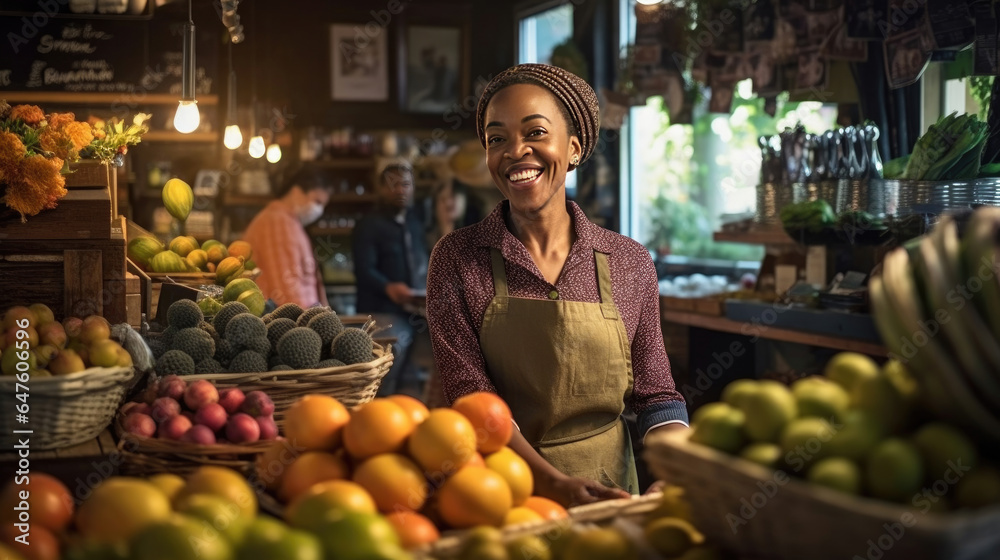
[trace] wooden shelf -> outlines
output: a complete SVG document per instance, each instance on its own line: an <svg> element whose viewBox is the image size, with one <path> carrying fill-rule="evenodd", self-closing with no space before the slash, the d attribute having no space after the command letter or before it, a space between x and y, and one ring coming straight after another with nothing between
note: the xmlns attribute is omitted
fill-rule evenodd
<svg viewBox="0 0 1000 560"><path fill-rule="evenodd" d="M370 203L378 201L378 195L374 194L365 194L361 195L353 194L335 194L330 197L329 202L331 203L335 202L342 203Z"/></svg>
<svg viewBox="0 0 1000 560"><path fill-rule="evenodd" d="M88 104L94 104L129 103L138 106L160 104L176 104L179 100L178 95L170 94L138 93L124 92L71 92L49 91L9 91L0 93L0 97L12 104L17 103L56 103L71 104L75 103ZM203 95L197 97L198 104L202 106L218 104L218 95Z"/></svg>
<svg viewBox="0 0 1000 560"><path fill-rule="evenodd" d="M211 132L196 132L185 134L179 133L175 131L168 131L150 130L142 136L142 141L157 142L185 142L204 143L215 142L219 140L219 133Z"/></svg>
<svg viewBox="0 0 1000 560"><path fill-rule="evenodd" d="M223 203L226 205L261 206L265 206L275 199L271 196L259 195L246 195L232 194L226 193L223 198Z"/></svg>
<svg viewBox="0 0 1000 560"><path fill-rule="evenodd" d="M315 166L331 168L348 169L373 169L375 165L374 160L369 158L341 158L343 159L319 160L305 161L301 163Z"/></svg>
<svg viewBox="0 0 1000 560"><path fill-rule="evenodd" d="M881 357L887 356L887 349L879 344L858 340L813 334L799 331L769 327L763 325L755 326L745 322L737 321L722 317L675 311L662 311L661 320L670 323L747 336L756 336L760 338L820 347L843 351L851 351Z"/></svg>
<svg viewBox="0 0 1000 560"><path fill-rule="evenodd" d="M783 229L779 227L766 227L768 228L754 229L743 231L726 231L714 232L713 237L714 241L719 242L725 242L749 244L770 245L796 245L797 243L785 233Z"/></svg>

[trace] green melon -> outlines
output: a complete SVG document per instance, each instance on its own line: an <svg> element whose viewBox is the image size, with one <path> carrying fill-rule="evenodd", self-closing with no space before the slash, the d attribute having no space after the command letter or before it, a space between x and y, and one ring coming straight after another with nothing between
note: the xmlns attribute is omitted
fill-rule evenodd
<svg viewBox="0 0 1000 560"><path fill-rule="evenodd" d="M237 278L228 282L225 287L223 293L223 302L236 301L240 295L249 290L260 291L258 286L252 279L246 278Z"/></svg>

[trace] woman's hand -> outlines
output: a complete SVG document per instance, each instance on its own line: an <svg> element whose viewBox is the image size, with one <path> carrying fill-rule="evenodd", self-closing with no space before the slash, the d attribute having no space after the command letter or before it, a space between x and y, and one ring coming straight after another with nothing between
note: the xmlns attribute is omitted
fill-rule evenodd
<svg viewBox="0 0 1000 560"><path fill-rule="evenodd" d="M567 508L606 500L628 498L632 497L629 493L620 489L607 487L596 481L583 478L565 476L560 479L551 481L542 487L538 488L538 494L556 501Z"/></svg>

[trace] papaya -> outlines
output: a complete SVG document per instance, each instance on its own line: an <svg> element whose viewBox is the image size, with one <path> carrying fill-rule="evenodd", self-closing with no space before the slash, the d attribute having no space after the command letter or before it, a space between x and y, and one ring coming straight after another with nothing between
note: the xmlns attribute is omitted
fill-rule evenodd
<svg viewBox="0 0 1000 560"><path fill-rule="evenodd" d="M148 267L150 259L157 254L164 251L164 245L156 238L149 236L138 236L129 240L127 250L128 257L137 264L143 267Z"/></svg>
<svg viewBox="0 0 1000 560"><path fill-rule="evenodd" d="M231 301L236 301L241 294L246 291L259 291L259 287L257 285L252 279L236 277L230 280L225 286L223 293L223 302L227 303Z"/></svg>
<svg viewBox="0 0 1000 560"><path fill-rule="evenodd" d="M186 257L187 256L198 247L197 243L193 243L192 238L184 236L179 236L172 239L168 248L182 257Z"/></svg>
<svg viewBox="0 0 1000 560"><path fill-rule="evenodd" d="M232 242L228 247L228 252L229 256L242 256L245 261L250 261L253 253L251 245L247 242L242 240L238 240Z"/></svg>
<svg viewBox="0 0 1000 560"><path fill-rule="evenodd" d="M208 262L207 253L201 249L196 249L187 254L186 258L201 271L207 271L207 266Z"/></svg>
<svg viewBox="0 0 1000 560"><path fill-rule="evenodd" d="M223 244L210 246L206 251L208 261L217 265L223 260L229 256L227 249Z"/></svg>
<svg viewBox="0 0 1000 560"><path fill-rule="evenodd" d="M194 196L191 187L184 181L178 178L172 178L165 183L161 193L163 202L166 209L173 217L182 222L186 220L192 209Z"/></svg>
<svg viewBox="0 0 1000 560"><path fill-rule="evenodd" d="M221 242L214 239L209 239L201 244L201 249L207 252L209 248L215 245L219 245L226 246Z"/></svg>
<svg viewBox="0 0 1000 560"><path fill-rule="evenodd" d="M244 261L242 257L228 257L217 264L216 271L216 283L220 285L225 286L231 279L238 278L244 271Z"/></svg>
<svg viewBox="0 0 1000 560"><path fill-rule="evenodd" d="M174 273L186 271L186 264L183 258L171 251L163 251L154 256L149 263L150 268L153 272L160 273Z"/></svg>

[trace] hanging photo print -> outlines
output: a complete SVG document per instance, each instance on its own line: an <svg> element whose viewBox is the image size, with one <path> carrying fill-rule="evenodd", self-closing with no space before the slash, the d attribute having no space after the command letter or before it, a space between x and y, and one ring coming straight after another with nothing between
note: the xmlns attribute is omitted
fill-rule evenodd
<svg viewBox="0 0 1000 560"><path fill-rule="evenodd" d="M849 37L847 33L847 28L846 24L842 24L831 33L821 48L821 52L826 59L831 60L840 60L864 62L868 59L868 41Z"/></svg>
<svg viewBox="0 0 1000 560"><path fill-rule="evenodd" d="M905 34L895 35L886 40L884 44L886 70L890 87L894 89L904 87L917 82L930 60L929 51L925 50L926 42L920 29Z"/></svg>
<svg viewBox="0 0 1000 560"><path fill-rule="evenodd" d="M755 47L751 46L747 55L747 64L751 71L751 75L754 92L762 96L779 93L781 88L778 78L778 65L769 48L765 45Z"/></svg>
<svg viewBox="0 0 1000 560"><path fill-rule="evenodd" d="M731 82L723 82L713 80L711 87L711 95L709 103L709 112L714 113L730 113L732 105L735 84Z"/></svg>
<svg viewBox="0 0 1000 560"><path fill-rule="evenodd" d="M804 92L825 91L827 87L828 72L827 71L827 63L822 57L818 48L800 53L798 59L798 68L796 76L796 92Z"/></svg>
<svg viewBox="0 0 1000 560"><path fill-rule="evenodd" d="M775 33L776 12L772 0L760 0L749 4L746 8L743 18L744 26L744 44L749 45L761 42L766 42L774 39Z"/></svg>
<svg viewBox="0 0 1000 560"><path fill-rule="evenodd" d="M968 2L963 0L927 0L928 18L933 33L936 50L962 49L970 45L975 37L975 28Z"/></svg>

